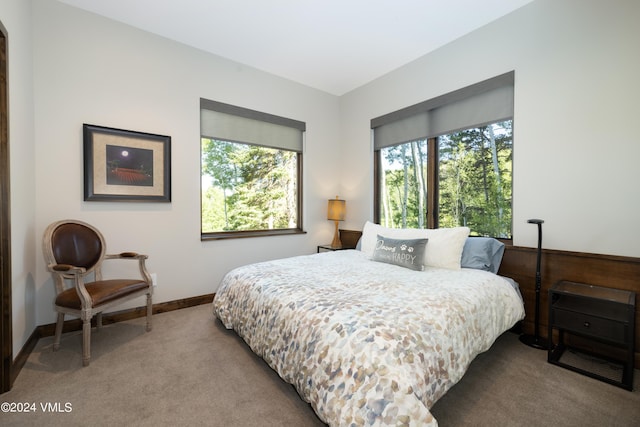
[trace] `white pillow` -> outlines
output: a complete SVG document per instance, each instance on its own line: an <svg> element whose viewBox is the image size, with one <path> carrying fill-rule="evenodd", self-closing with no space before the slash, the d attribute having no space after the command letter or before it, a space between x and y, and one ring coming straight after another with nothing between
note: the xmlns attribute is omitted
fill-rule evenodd
<svg viewBox="0 0 640 427"><path fill-rule="evenodd" d="M361 250L371 258L373 256L378 234L391 238L398 239L416 239L427 238L428 242L426 246L425 255L425 265L427 266L451 269L460 269L462 251L466 240L471 230L467 227L444 228L438 229L401 229L387 228L377 224L367 221L364 226L361 241Z"/></svg>
<svg viewBox="0 0 640 427"><path fill-rule="evenodd" d="M469 227L455 227L451 228L427 229L427 234L428 242L425 253L426 258L425 263L427 266L444 268L449 269L461 269L461 257L465 242L469 235L470 231Z"/></svg>

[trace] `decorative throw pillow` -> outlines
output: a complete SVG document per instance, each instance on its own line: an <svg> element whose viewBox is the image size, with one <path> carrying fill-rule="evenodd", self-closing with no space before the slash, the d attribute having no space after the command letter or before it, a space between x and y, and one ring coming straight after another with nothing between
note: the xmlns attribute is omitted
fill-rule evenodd
<svg viewBox="0 0 640 427"><path fill-rule="evenodd" d="M394 239L378 235L372 258L373 260L392 264L408 268L413 270L420 271L424 270L424 261L425 249L428 239Z"/></svg>
<svg viewBox="0 0 640 427"><path fill-rule="evenodd" d="M400 239L427 239L427 230L423 229L403 229L389 228L367 221L364 226L360 242L361 250L371 258L373 254L376 244L378 235L382 235L389 238Z"/></svg>

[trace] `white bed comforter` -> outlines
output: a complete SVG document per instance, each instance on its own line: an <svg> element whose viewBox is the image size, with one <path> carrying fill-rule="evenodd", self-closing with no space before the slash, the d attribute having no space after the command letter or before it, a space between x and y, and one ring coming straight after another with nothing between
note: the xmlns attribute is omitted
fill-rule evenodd
<svg viewBox="0 0 640 427"><path fill-rule="evenodd" d="M524 317L523 303L518 294L506 280L489 272L466 269L456 271L432 268L419 272L396 266L372 261L359 251L349 250L296 257L249 265L232 270L224 278L214 300L214 313L228 329L232 328L286 381L294 385L302 397L309 402L319 417L331 426L368 425L438 425L428 409L459 381L476 355L487 350L498 336Z"/></svg>

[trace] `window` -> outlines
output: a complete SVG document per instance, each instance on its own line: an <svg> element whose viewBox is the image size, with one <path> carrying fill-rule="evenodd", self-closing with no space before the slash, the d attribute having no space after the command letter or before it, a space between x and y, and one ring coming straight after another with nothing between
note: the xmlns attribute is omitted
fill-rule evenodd
<svg viewBox="0 0 640 427"><path fill-rule="evenodd" d="M380 163L378 182L380 203L379 208L380 212L379 219L382 226L393 228L426 228L427 222L427 173L428 169L427 160L428 155L427 151L428 143L427 139L422 139L381 149L379 153Z"/></svg>
<svg viewBox="0 0 640 427"><path fill-rule="evenodd" d="M375 186L374 209L375 221L388 227L405 228L427 228L469 226L471 234L511 239L513 120L513 71L442 96L372 120L374 140L374 172Z"/></svg>
<svg viewBox="0 0 640 427"><path fill-rule="evenodd" d="M512 173L512 120L469 129L438 137L438 188L439 200L437 204L438 227L469 226L474 235L479 235L510 239L512 235L511 231Z"/></svg>
<svg viewBox="0 0 640 427"><path fill-rule="evenodd" d="M236 237L302 233L301 177L302 173L302 142L305 124L294 120L207 100L201 99L201 236L203 240Z"/></svg>

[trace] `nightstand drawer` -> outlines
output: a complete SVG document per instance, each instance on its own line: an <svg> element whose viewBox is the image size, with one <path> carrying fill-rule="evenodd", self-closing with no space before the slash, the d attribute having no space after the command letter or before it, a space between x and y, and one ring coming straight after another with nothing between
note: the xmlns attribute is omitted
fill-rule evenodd
<svg viewBox="0 0 640 427"><path fill-rule="evenodd" d="M569 331L587 335L623 344L628 341L626 335L627 329L625 324L615 321L592 316L586 314L567 311L560 309L554 309L554 326Z"/></svg>

